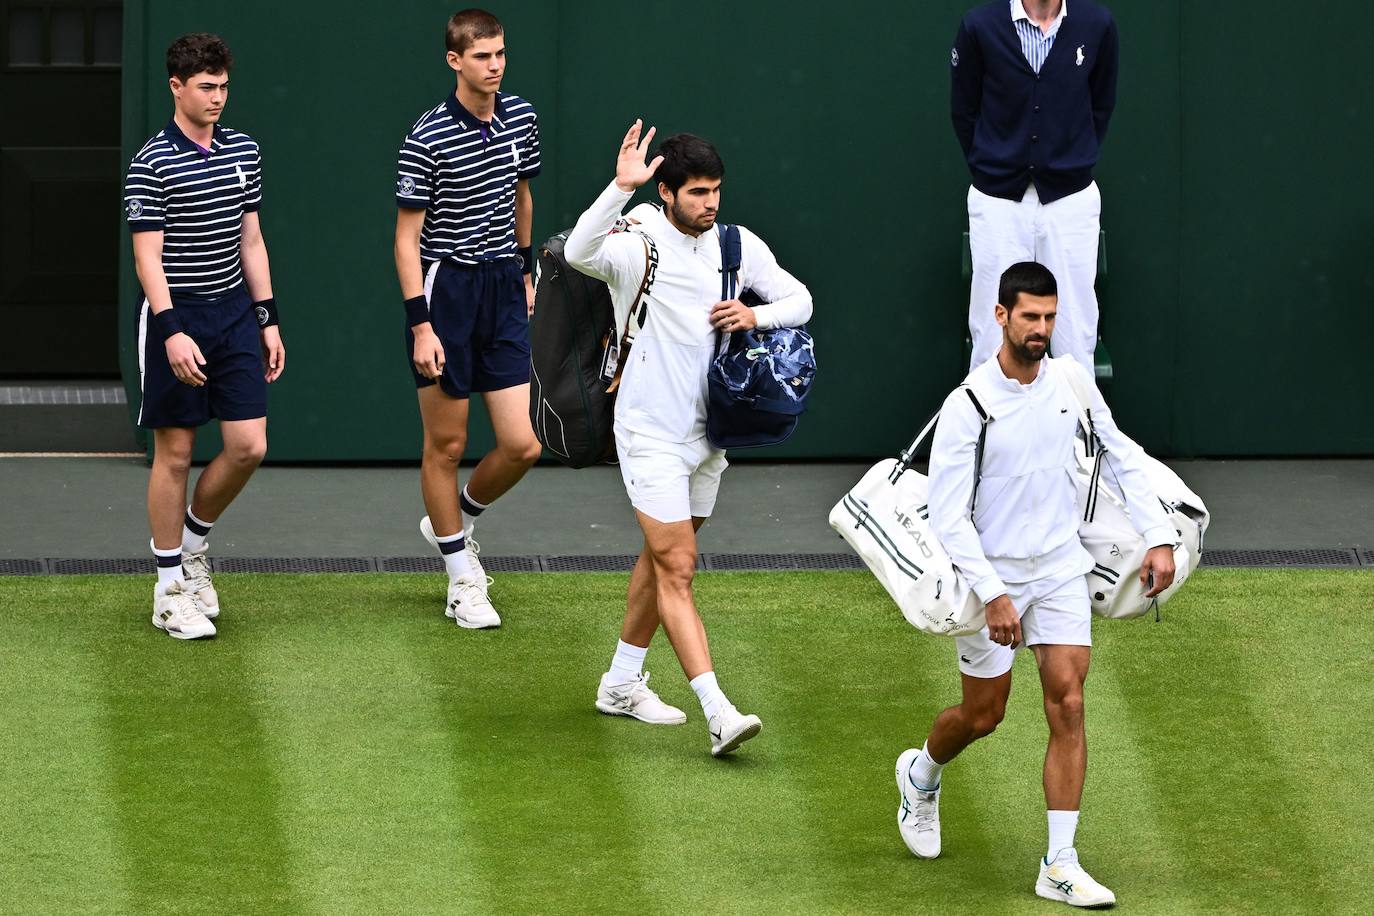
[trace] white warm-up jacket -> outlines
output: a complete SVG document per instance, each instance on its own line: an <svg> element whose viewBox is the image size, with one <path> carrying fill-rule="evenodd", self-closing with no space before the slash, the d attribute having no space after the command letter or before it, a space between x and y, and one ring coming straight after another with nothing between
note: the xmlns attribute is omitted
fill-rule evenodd
<svg viewBox="0 0 1374 916"><path fill-rule="evenodd" d="M632 215L641 222L630 232L611 233L631 195L611 183L577 222L565 244L565 257L574 268L605 281L611 290L618 328L622 328L645 272L645 247L637 232L653 238L659 262L647 295L647 318L637 337L623 374L616 405L616 424L629 432L673 443L692 442L705 436L707 375L717 338L709 319L711 307L721 299L721 256L719 234L715 227L695 238L677 230L657 208L639 206ZM746 228L740 227L742 254L738 290L751 289L767 303L753 308L760 328L800 326L811 317L812 301L808 289L780 266L766 244Z"/></svg>
<svg viewBox="0 0 1374 916"><path fill-rule="evenodd" d="M1070 358L1043 359L1036 379L1027 386L1005 376L995 356L971 371L966 381L992 419L988 424L980 479L972 514L969 507L974 490L975 449L982 421L964 389L956 389L945 400L935 432L930 460L929 521L954 564L984 603L1006 593L1006 584L1088 573L1094 562L1078 539L1080 511L1077 501L1075 434L1080 405L1064 374L1072 372L1084 374L1093 397L1092 420L1105 450L1103 477L1118 483L1134 524L1150 546L1172 544L1176 535L1147 479L1139 447L1121 432L1086 369Z"/></svg>

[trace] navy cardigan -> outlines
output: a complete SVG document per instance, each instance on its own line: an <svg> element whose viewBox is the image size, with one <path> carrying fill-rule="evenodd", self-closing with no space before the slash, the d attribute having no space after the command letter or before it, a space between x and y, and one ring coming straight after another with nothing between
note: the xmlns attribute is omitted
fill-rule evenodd
<svg viewBox="0 0 1374 916"><path fill-rule="evenodd" d="M973 185L987 195L1019 201L1033 180L1041 202L1048 203L1088 187L1114 106L1118 65L1118 35L1111 12L1090 0L1072 0L1041 72L1036 74L1025 59L1007 0L993 0L968 12L960 24L951 58L951 117L970 170Z"/></svg>

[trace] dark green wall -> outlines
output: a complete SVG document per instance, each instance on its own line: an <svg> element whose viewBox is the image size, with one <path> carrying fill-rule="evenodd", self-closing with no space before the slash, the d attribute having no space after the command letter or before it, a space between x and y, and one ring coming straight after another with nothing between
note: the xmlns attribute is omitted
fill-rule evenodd
<svg viewBox="0 0 1374 916"><path fill-rule="evenodd" d="M967 291L959 276L967 177L948 120L948 49L964 2L846 4L843 11L781 2L636 4L528 2L491 4L506 24L510 61L505 88L530 98L540 109L546 169L535 184L537 239L570 225L611 177L616 143L633 117L643 116L663 133L687 129L714 138L729 166L723 217L758 231L815 295L820 377L811 410L791 443L760 456L869 456L894 451L961 377ZM1155 452L1170 455L1374 453L1374 413L1363 376L1374 335L1364 317L1374 285L1358 254L1371 238L1371 183L1366 174L1374 71L1363 65L1364 19L1353 0L1295 17L1277 3L1175 3L1113 3L1123 38L1120 101L1099 172L1110 257L1102 325L1117 367L1111 398L1124 427ZM176 4L126 3L125 159L170 116L161 54L185 30L217 30L238 59L226 123L253 133L265 151L264 223L289 355L287 372L272 392L271 455L276 460L412 459L418 454L419 422L401 339L402 316L391 258L395 149L415 117L453 88L441 41L449 4L399 0L361 16L320 5L241 0L230 7L193 0ZM473 424L472 449L491 443L483 423ZM132 314L133 285L126 240L127 311Z"/></svg>

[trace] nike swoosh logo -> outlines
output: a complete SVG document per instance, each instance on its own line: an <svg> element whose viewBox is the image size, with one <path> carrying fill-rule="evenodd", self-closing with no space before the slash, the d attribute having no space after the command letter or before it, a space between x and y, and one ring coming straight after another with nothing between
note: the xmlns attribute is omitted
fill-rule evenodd
<svg viewBox="0 0 1374 916"><path fill-rule="evenodd" d="M971 660L967 658L964 654L960 656L961 661L967 664L971 664Z"/></svg>
<svg viewBox="0 0 1374 916"><path fill-rule="evenodd" d="M719 742L721 740L721 736L722 732L718 731L711 731L710 733L715 741Z"/></svg>

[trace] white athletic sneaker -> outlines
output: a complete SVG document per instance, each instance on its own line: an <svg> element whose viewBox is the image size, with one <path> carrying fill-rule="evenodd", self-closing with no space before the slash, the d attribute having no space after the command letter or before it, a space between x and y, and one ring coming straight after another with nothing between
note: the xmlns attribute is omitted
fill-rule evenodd
<svg viewBox="0 0 1374 916"><path fill-rule="evenodd" d="M490 586L493 582L492 578L486 575L483 567L478 558L480 547L472 538L466 538L465 547L468 562L474 574L476 582L485 595L488 591ZM436 551L441 551L429 517L425 515L420 522L420 530L422 535Z"/></svg>
<svg viewBox="0 0 1374 916"><path fill-rule="evenodd" d="M708 728L712 741L711 752L713 756L721 756L733 751L746 741L756 736L761 730L761 721L758 716L741 714L732 704L727 702L708 720Z"/></svg>
<svg viewBox="0 0 1374 916"><path fill-rule="evenodd" d="M152 624L176 639L193 639L214 636L217 630L200 610L182 580L169 583L164 594L155 594Z"/></svg>
<svg viewBox="0 0 1374 916"><path fill-rule="evenodd" d="M215 619L220 613L218 597L210 577L208 560L205 555L209 545L204 545L199 551L182 553L182 565L185 577L185 591L191 595L201 613L208 619Z"/></svg>
<svg viewBox="0 0 1374 916"><path fill-rule="evenodd" d="M664 703L654 691L647 686L651 674L644 672L634 680L626 683L614 684L607 681L612 675L608 672L601 677L595 705L600 712L610 715L627 716L652 724L675 725L685 723L687 716L683 711Z"/></svg>
<svg viewBox="0 0 1374 916"><path fill-rule="evenodd" d="M912 764L920 752L920 748L912 748L903 752L897 759L895 775L900 796L900 804L897 814L898 829L908 849L917 857L931 859L938 857L941 851L941 839L939 815L939 785L932 791L921 790L911 781L910 770Z"/></svg>
<svg viewBox="0 0 1374 916"><path fill-rule="evenodd" d="M1052 861L1041 858L1038 879L1035 886L1035 892L1039 897L1062 902L1079 907L1106 907L1114 905L1116 900L1113 892L1093 879L1080 865L1076 850L1071 847L1060 850Z"/></svg>
<svg viewBox="0 0 1374 916"><path fill-rule="evenodd" d="M484 593L488 592L494 581L491 577L487 575L479 559L480 546L473 536L468 536L465 541L465 546L468 562L478 583Z"/></svg>
<svg viewBox="0 0 1374 916"><path fill-rule="evenodd" d="M485 592L474 579L466 577L457 577L450 580L448 591L448 604L445 611L445 616L454 619L458 626L471 629L491 628L501 626L501 619L491 604Z"/></svg>

